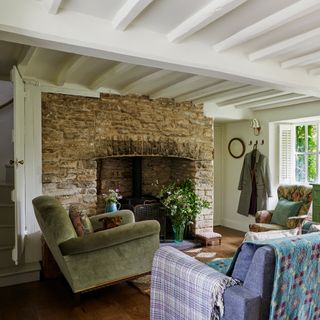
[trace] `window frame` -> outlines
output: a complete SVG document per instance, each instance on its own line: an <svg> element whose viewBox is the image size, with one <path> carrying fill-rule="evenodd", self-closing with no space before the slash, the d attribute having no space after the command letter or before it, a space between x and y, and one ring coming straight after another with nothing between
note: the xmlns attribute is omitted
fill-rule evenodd
<svg viewBox="0 0 320 320"><path fill-rule="evenodd" d="M302 122L292 123L293 146L293 169L292 167L293 172L293 176L295 184L302 184L307 185L317 183L320 181L319 163L320 155L320 144L319 146L320 140L319 136L320 134L320 121L312 121L310 122ZM305 135L305 152L296 152L296 127L304 125ZM297 181L296 176L296 159L297 155L304 155L305 169L305 181ZM308 147L309 149L308 136L308 126L316 126L316 146L317 150L314 152L309 152ZM308 174L309 176L308 167L308 156L315 155L316 157L316 181L308 181Z"/></svg>

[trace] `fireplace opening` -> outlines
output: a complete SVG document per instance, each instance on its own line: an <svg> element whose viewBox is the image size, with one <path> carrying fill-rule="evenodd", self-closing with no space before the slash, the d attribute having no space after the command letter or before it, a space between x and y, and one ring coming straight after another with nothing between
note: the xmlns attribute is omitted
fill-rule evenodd
<svg viewBox="0 0 320 320"><path fill-rule="evenodd" d="M110 157L98 160L97 171L98 212L103 212L104 208L104 203L99 195L107 193L109 189L114 189L119 188L123 197L120 201L121 205L121 209L128 209L134 212L136 221L148 220L153 219L158 220L161 226L160 236L161 240L166 240L172 237L171 221L167 218L167 214L166 210L160 202L158 197L161 187L173 181L182 181L188 179L195 179L196 168L194 161L188 159L171 157L148 157L137 156L133 157Z"/></svg>

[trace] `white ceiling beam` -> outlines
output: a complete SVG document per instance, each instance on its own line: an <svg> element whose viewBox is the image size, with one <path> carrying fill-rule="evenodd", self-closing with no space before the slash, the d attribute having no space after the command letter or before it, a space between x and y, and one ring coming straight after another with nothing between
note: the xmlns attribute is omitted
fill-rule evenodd
<svg viewBox="0 0 320 320"><path fill-rule="evenodd" d="M320 8L320 0L301 0L297 2L247 27L243 29L224 40L218 43L213 46L216 51L220 52L233 47L239 45L259 36L271 31L289 22L304 16L315 11L315 10Z"/></svg>
<svg viewBox="0 0 320 320"><path fill-rule="evenodd" d="M265 95L265 96L258 99L249 99L240 103L237 103L233 105L238 109L246 109L246 104L253 102L260 102L260 101L268 98L277 97L281 97L281 96L289 94L289 92L277 92L279 93L269 94Z"/></svg>
<svg viewBox="0 0 320 320"><path fill-rule="evenodd" d="M118 30L124 31L143 10L150 4L155 0L127 0L126 2L117 13L114 18L112 22L113 29L114 28Z"/></svg>
<svg viewBox="0 0 320 320"><path fill-rule="evenodd" d="M309 70L309 74L314 75L320 75L320 67L318 68L316 68Z"/></svg>
<svg viewBox="0 0 320 320"><path fill-rule="evenodd" d="M27 66L35 56L39 50L39 48L35 47L29 47L29 48L25 50L19 58L18 65L19 67L26 68Z"/></svg>
<svg viewBox="0 0 320 320"><path fill-rule="evenodd" d="M95 79L92 82L89 86L91 90L97 90L102 87L103 87L104 83L110 79L112 79L116 78L133 70L136 66L137 65L131 64L123 63L119 63L114 66L108 69Z"/></svg>
<svg viewBox="0 0 320 320"><path fill-rule="evenodd" d="M63 0L43 0L43 3L48 13L55 15L58 13L61 6Z"/></svg>
<svg viewBox="0 0 320 320"><path fill-rule="evenodd" d="M152 73L133 82L128 85L124 88L120 90L122 94L132 94L146 92L154 87L156 82L162 79L172 73L172 71L164 70L159 70L157 71Z"/></svg>
<svg viewBox="0 0 320 320"><path fill-rule="evenodd" d="M199 98L192 100L196 103L202 103L206 101L213 100L215 101L213 102L217 102L233 98L239 97L240 94L240 97L243 93L244 92L249 91L249 93L251 93L250 90L257 87L254 87L250 85L245 85L242 87L217 93L206 95Z"/></svg>
<svg viewBox="0 0 320 320"><path fill-rule="evenodd" d="M256 51L249 54L249 60L252 61L269 58L277 55L287 51L290 49L295 47L301 44L306 41L318 36L320 36L320 28L317 28L298 35L276 43L267 47L264 48Z"/></svg>
<svg viewBox="0 0 320 320"><path fill-rule="evenodd" d="M279 64L265 62L253 65L244 54L236 53L231 55L219 54L206 46L199 47L196 43L187 41L182 45L173 45L163 38L163 34L140 28L133 28L128 32L120 32L112 28L111 24L107 24L100 18L90 16L90 23L84 23L83 15L67 9L61 14L56 16L43 13L43 8L38 1L0 0L0 40L17 43L104 59L155 68L200 75L207 78L221 79L284 91L296 92L313 96L320 96L319 79L298 68L294 69L282 69ZM21 19L22 16L28 16L28 19ZM211 83L206 82L202 87ZM60 22L57 26L57 17ZM69 25L72 20L72 29ZM187 92L180 92L180 95Z"/></svg>
<svg viewBox="0 0 320 320"><path fill-rule="evenodd" d="M320 103L320 99L315 97L303 97L303 96L301 97L291 101L287 101L287 102L282 101L278 103L271 104L263 106L255 107L250 110L254 111L258 111L277 108L284 107L286 107L299 104L303 104L311 102L319 101Z"/></svg>
<svg viewBox="0 0 320 320"><path fill-rule="evenodd" d="M191 92L177 97L176 100L177 102L186 101L190 101L209 95L223 91L224 91L240 87L245 85L237 83L236 83L228 81L223 81L216 84L208 86L204 88L197 90L195 90Z"/></svg>
<svg viewBox="0 0 320 320"><path fill-rule="evenodd" d="M223 101L223 102L218 103L218 106L227 106L240 104L249 102L254 101L262 100L262 99L275 96L281 94L282 92L275 90L267 90L269 91L259 92L261 93L252 94L236 98Z"/></svg>
<svg viewBox="0 0 320 320"><path fill-rule="evenodd" d="M254 101L249 103L243 104L240 107L239 105L239 109L249 109L254 107L264 106L277 103L280 102L285 102L295 100L306 96L301 95L293 93L285 93L287 94L278 97L274 97L265 99L258 101Z"/></svg>
<svg viewBox="0 0 320 320"><path fill-rule="evenodd" d="M266 91L271 89L270 88L256 87L249 85L245 85L242 87L231 90L228 90L224 92L218 93L211 95L206 96L195 100L196 103L201 103L212 100L216 103L222 102L226 100L243 96L250 94Z"/></svg>
<svg viewBox="0 0 320 320"><path fill-rule="evenodd" d="M179 42L195 33L221 17L239 6L248 0L214 0L191 16L167 34L167 39L171 42Z"/></svg>
<svg viewBox="0 0 320 320"><path fill-rule="evenodd" d="M290 59L281 63L281 67L285 69L294 67L303 66L304 66L315 63L320 61L320 51L317 51L310 54L304 55L296 58Z"/></svg>
<svg viewBox="0 0 320 320"><path fill-rule="evenodd" d="M68 76L73 73L80 68L87 61L88 57L77 55L73 55L69 57L68 58L65 63L60 70L56 78L56 85L60 86L64 85Z"/></svg>
<svg viewBox="0 0 320 320"><path fill-rule="evenodd" d="M183 92L187 92L193 89L191 88L195 86L196 86L197 82L201 81L204 77L202 76L195 75L197 76L192 76L182 81L177 82L152 94L150 97L153 99L164 97L171 98L181 95Z"/></svg>

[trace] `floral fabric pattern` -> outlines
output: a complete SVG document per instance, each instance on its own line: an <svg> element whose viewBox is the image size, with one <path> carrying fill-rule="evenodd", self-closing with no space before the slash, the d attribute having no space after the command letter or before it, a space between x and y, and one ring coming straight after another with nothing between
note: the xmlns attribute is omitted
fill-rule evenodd
<svg viewBox="0 0 320 320"><path fill-rule="evenodd" d="M299 211L298 215L305 215L308 213L312 200L312 187L310 187L299 185L280 185L278 188L277 192L278 194L278 198L284 198L290 201L301 201L304 203L303 204Z"/></svg>

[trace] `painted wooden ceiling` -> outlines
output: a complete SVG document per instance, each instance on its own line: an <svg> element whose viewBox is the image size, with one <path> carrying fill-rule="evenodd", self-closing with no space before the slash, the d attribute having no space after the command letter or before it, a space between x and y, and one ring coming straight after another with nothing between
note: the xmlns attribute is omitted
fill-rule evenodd
<svg viewBox="0 0 320 320"><path fill-rule="evenodd" d="M320 97L320 0L314 0L115 0L2 0L0 6L0 79L6 79L10 65L17 64L22 75L27 79L36 79L56 85L76 85L87 89L124 94L140 94L149 95L153 98L162 97L174 98L178 101L189 100L197 102L214 102L220 107L234 106L238 109L261 110L317 101Z"/></svg>

